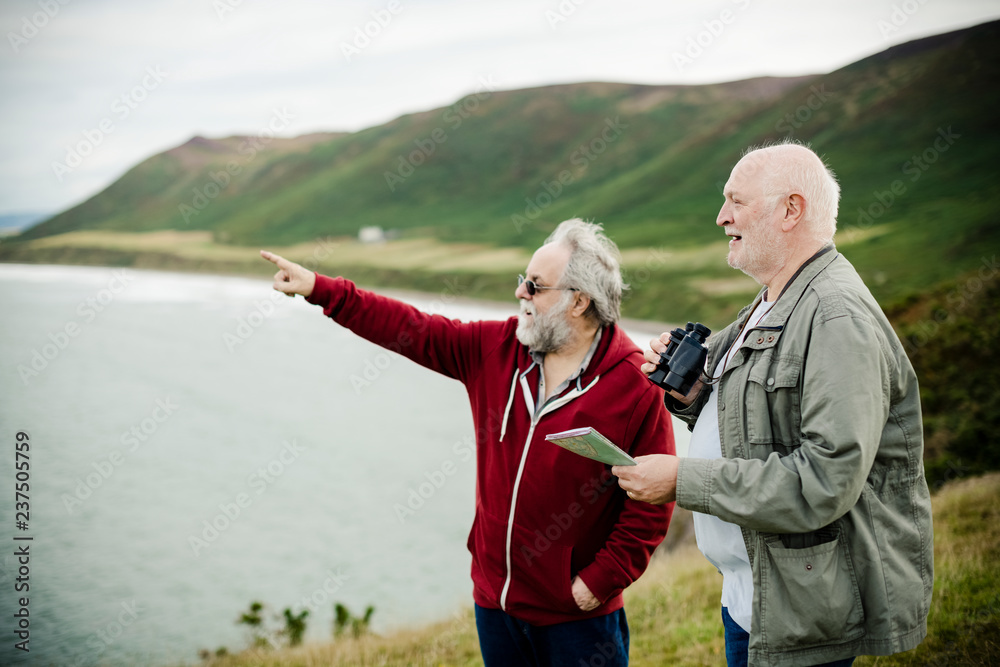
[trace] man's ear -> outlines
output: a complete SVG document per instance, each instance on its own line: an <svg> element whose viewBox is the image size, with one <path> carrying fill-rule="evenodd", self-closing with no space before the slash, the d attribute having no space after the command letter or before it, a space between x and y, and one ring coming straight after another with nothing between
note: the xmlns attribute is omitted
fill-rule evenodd
<svg viewBox="0 0 1000 667"><path fill-rule="evenodd" d="M800 193L793 193L786 198L783 203L785 211L784 218L782 222L782 231L788 232L803 220L806 207L806 200Z"/></svg>
<svg viewBox="0 0 1000 667"><path fill-rule="evenodd" d="M576 299L571 310L571 314L576 317L582 317L587 310L591 302L591 298L580 292L576 292Z"/></svg>

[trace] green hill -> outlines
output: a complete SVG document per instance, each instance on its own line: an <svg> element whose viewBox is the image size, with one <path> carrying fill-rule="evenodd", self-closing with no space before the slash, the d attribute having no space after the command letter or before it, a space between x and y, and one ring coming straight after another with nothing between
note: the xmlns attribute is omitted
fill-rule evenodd
<svg viewBox="0 0 1000 667"><path fill-rule="evenodd" d="M291 243L321 236L355 235L364 224L403 229L437 237L512 245L532 243L510 220L516 214L530 221L529 229L543 229L569 208L581 212L608 198L603 208L623 210L649 196L633 187L629 194L618 194L616 182L628 173L634 178L694 134L709 134L733 117L761 107L804 79L760 79L710 86L640 86L605 83L578 84L511 91L481 90L446 108L404 116L384 125L348 135L317 136L307 150L288 150L283 139L257 149L253 136L213 140L199 138L142 162L105 191L30 231L26 239L79 229L153 230L158 229L207 229L234 243ZM608 188L596 202L592 188Z"/></svg>
<svg viewBox="0 0 1000 667"><path fill-rule="evenodd" d="M221 245L289 245L319 238L355 236L360 226L375 225L409 236L532 249L559 220L575 216L602 221L622 248L652 247L684 250L722 239L713 223L729 171L746 146L790 136L812 145L835 169L843 185L840 244L850 243L849 255L883 303L890 303L977 266L985 248L997 247L1000 229L992 220L997 196L1000 129L993 120L998 103L1000 21L900 45L823 76L757 79L705 86L649 86L608 83L589 83L495 92L485 80L479 90L446 108L403 116L389 123L350 134L316 134L289 140L239 136L216 140L199 137L137 165L103 192L35 227L0 249L0 258L25 260L24 242L76 230L205 230ZM698 309L701 296L681 300L666 293L694 281L724 278L729 270L720 262L663 268L641 295L646 303ZM634 315L657 316L638 307Z"/></svg>

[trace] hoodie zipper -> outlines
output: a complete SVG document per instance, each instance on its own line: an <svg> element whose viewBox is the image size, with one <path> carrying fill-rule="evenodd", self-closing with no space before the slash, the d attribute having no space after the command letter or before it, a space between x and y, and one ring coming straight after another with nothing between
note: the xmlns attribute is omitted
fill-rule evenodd
<svg viewBox="0 0 1000 667"><path fill-rule="evenodd" d="M532 415L531 423L524 446L514 484L508 519L505 550L506 554L506 578L501 592L500 601L501 610L507 611L507 597L511 583L512 569L512 539L515 511L519 487L535 429L541 418L585 393L596 384L601 376L597 376L586 387L581 389L579 385L568 394L546 405L538 415ZM527 380L527 375L533 365L520 376L522 388L531 414L530 390ZM515 391L514 385L511 392Z"/></svg>

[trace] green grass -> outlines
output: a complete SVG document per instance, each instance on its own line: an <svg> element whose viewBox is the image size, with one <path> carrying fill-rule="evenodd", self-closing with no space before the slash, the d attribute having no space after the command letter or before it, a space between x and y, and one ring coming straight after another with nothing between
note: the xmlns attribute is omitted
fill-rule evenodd
<svg viewBox="0 0 1000 667"><path fill-rule="evenodd" d="M934 495L935 584L926 640L916 649L890 657L860 657L857 666L994 665L1000 661L1000 524L1000 473L951 481ZM721 578L688 540L670 552L658 553L642 578L625 592L625 603L631 631L630 663L638 667L659 665L698 666L724 663L724 643L719 608ZM422 628L401 630L385 635L310 644L295 649L247 652L209 661L213 667L291 667L319 665L370 666L482 666L472 612L467 610L458 612L452 619Z"/></svg>

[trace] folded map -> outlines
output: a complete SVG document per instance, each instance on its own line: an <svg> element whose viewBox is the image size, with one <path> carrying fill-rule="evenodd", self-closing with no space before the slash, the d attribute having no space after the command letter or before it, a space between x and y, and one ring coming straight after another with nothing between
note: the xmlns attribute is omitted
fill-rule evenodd
<svg viewBox="0 0 1000 667"><path fill-rule="evenodd" d="M579 455L611 465L637 465L635 460L596 430L590 427L584 427L547 435L545 439Z"/></svg>

